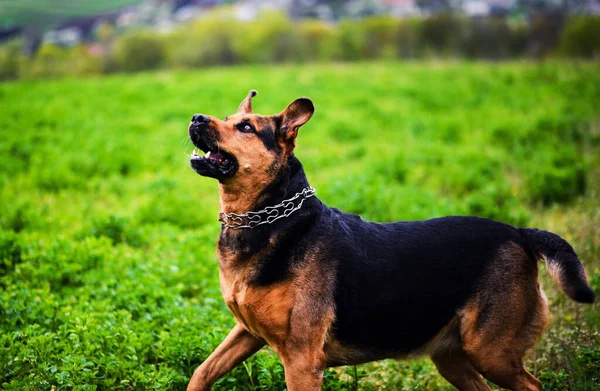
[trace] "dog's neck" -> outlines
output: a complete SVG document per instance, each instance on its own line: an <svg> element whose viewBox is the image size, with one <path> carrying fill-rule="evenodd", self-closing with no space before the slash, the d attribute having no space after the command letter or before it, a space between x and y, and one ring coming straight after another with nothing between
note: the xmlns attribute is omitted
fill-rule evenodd
<svg viewBox="0 0 600 391"><path fill-rule="evenodd" d="M292 197L308 186L308 182L301 163L293 154L288 159L286 166L282 168L274 179L269 183L247 183L244 181L239 181L232 185L221 183L219 185L220 201L220 208L222 212L229 213L242 214L251 211L257 211L265 207L275 205L288 198Z"/></svg>

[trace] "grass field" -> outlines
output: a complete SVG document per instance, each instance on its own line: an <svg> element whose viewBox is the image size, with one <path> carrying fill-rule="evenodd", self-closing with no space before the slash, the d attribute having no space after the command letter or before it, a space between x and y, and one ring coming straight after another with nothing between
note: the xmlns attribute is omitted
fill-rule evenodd
<svg viewBox="0 0 600 391"><path fill-rule="evenodd" d="M182 390L194 369L214 349L234 323L221 298L214 245L219 228L217 182L197 176L189 167L188 156L192 150L186 131L191 114L200 112L222 117L233 112L251 87L260 91L253 104L256 113L277 113L299 95L312 97L317 113L299 134L297 152L318 195L326 204L379 221L420 219L453 214L471 214L554 231L571 241L586 267L594 290L600 291L600 67L587 63L512 63L502 64L435 62L233 68L143 74L0 84L0 384L6 390ZM575 305L550 281L544 267L540 267L542 283L551 303L552 325L526 364L550 390L600 390L600 306ZM324 389L334 390L400 390L450 390L428 359L405 362L387 361L326 371ZM266 348L218 382L217 390L284 390L283 369L277 356Z"/></svg>

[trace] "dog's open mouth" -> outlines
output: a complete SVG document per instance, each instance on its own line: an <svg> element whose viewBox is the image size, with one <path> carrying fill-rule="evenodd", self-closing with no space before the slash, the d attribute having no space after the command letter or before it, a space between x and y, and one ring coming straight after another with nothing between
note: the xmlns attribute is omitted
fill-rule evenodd
<svg viewBox="0 0 600 391"><path fill-rule="evenodd" d="M191 167L200 175L219 178L233 175L237 169L237 161L233 156L220 149L213 149L203 146L199 149L206 153L203 155L199 155L196 150L193 151L190 160Z"/></svg>

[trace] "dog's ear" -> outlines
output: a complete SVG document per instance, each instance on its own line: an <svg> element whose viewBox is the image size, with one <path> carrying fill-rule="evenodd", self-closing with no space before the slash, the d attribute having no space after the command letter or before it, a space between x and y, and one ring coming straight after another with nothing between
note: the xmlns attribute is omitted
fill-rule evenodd
<svg viewBox="0 0 600 391"><path fill-rule="evenodd" d="M276 116L280 120L280 125L278 131L278 136L282 141L293 149L295 145L295 141L299 128L311 118L314 112L314 106L311 100L303 97L297 99L288 105L286 109Z"/></svg>
<svg viewBox="0 0 600 391"><path fill-rule="evenodd" d="M252 108L251 99L258 94L256 90L252 89L253 90L250 90L247 96L241 103L238 108L237 113L240 114L248 114L252 113Z"/></svg>

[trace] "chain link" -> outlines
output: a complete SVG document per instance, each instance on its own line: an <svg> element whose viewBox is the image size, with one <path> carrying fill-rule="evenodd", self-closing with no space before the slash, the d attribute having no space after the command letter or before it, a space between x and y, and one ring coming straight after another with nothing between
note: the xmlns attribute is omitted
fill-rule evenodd
<svg viewBox="0 0 600 391"><path fill-rule="evenodd" d="M235 229L249 228L251 229L257 226L265 224L270 224L279 219L290 216L294 212L300 209L306 199L312 197L316 192L314 188L308 186L300 192L295 194L292 198L285 200L274 206L270 206L260 211L254 212L249 212L241 214L219 212L219 219L225 227ZM299 202L296 206L294 201L300 198Z"/></svg>

